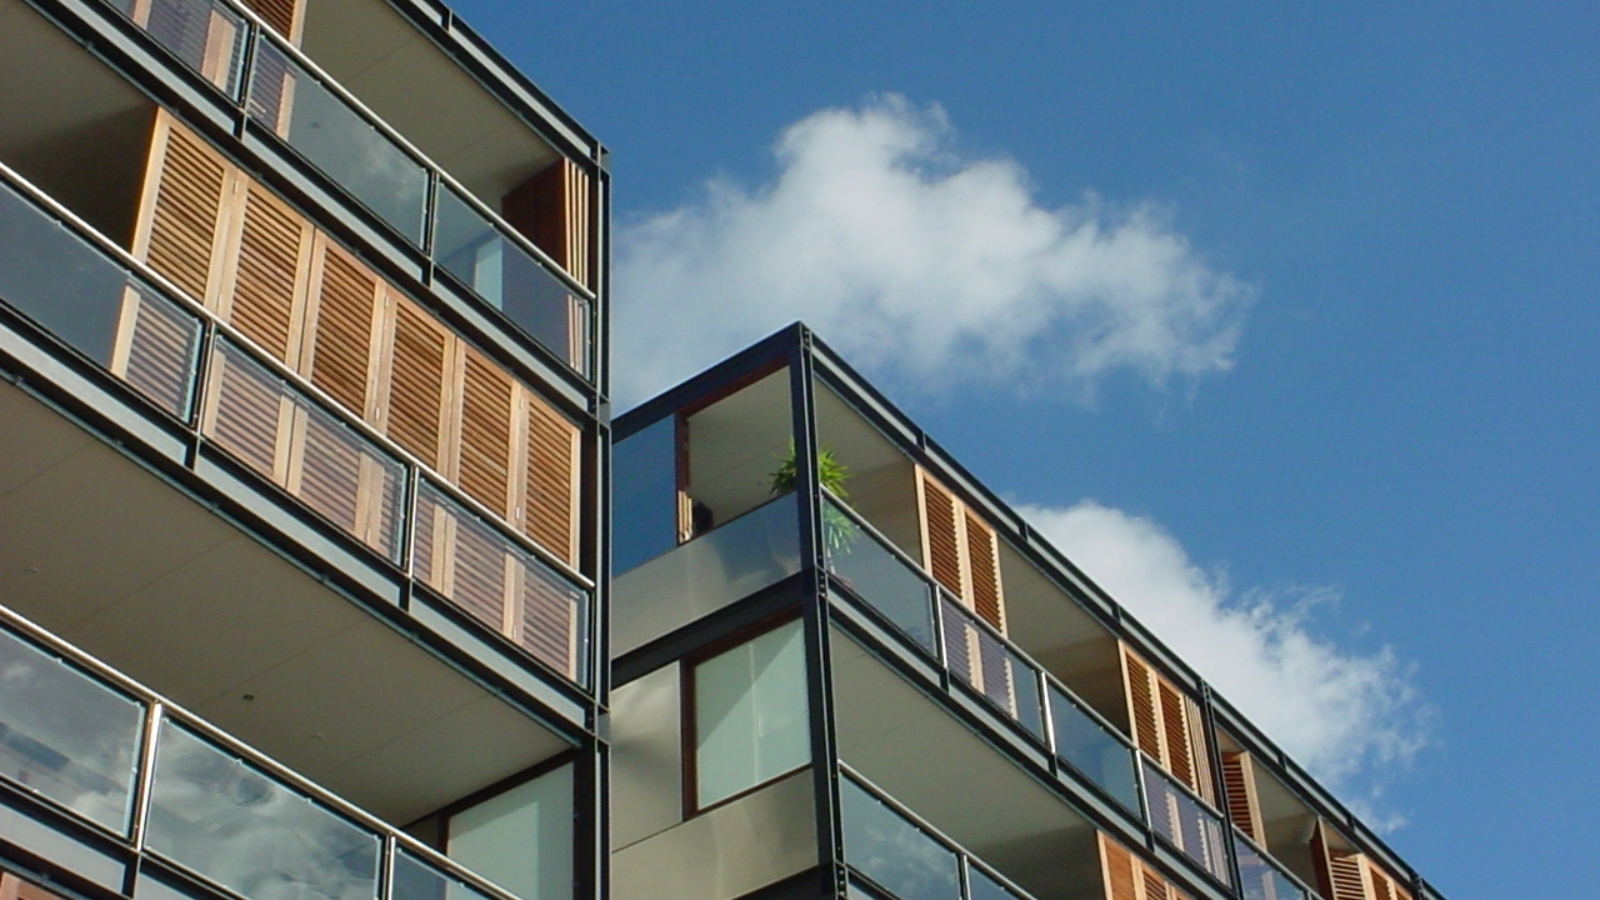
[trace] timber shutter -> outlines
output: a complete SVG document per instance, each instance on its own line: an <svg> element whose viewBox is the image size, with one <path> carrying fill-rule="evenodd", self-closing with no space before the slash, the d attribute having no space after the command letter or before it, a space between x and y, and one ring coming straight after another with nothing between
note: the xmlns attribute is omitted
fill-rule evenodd
<svg viewBox="0 0 1600 900"><path fill-rule="evenodd" d="M389 299L383 283L371 272L321 234L317 234L315 250L301 371L318 387L353 414L370 422L377 421L381 357L374 350L384 344L384 311Z"/></svg>
<svg viewBox="0 0 1600 900"><path fill-rule="evenodd" d="M304 319L306 290L310 274L313 241L310 223L261 186L248 183L238 225L238 236L229 260L222 296L217 305L218 314L276 360L294 367L299 360Z"/></svg>
<svg viewBox="0 0 1600 900"><path fill-rule="evenodd" d="M1130 851L1103 833L1098 833L1098 840L1105 900L1190 900L1187 896L1176 888L1159 873L1134 856Z"/></svg>
<svg viewBox="0 0 1600 900"><path fill-rule="evenodd" d="M1205 736L1204 722L1198 704L1154 669L1125 644L1122 653L1130 721L1135 745L1168 772L1213 806L1217 801L1209 760L1209 746Z"/></svg>
<svg viewBox="0 0 1600 900"><path fill-rule="evenodd" d="M458 482L461 489L503 519L510 519L516 443L513 425L518 405L517 386L508 373L492 364L476 350L468 349L465 352L459 442Z"/></svg>
<svg viewBox="0 0 1600 900"><path fill-rule="evenodd" d="M1328 900L1412 900L1412 895L1402 887L1400 882L1359 851L1335 846L1334 836L1327 824L1320 819L1312 833L1311 846L1313 861L1317 871L1320 890Z"/></svg>
<svg viewBox="0 0 1600 900"><path fill-rule="evenodd" d="M300 43L304 17L303 4L297 0L242 0L243 4L279 33L281 37L296 45Z"/></svg>
<svg viewBox="0 0 1600 900"><path fill-rule="evenodd" d="M395 303L388 392L384 413L386 434L427 465L449 476L446 469L451 383L454 379L457 338L414 303L402 299Z"/></svg>
<svg viewBox="0 0 1600 900"><path fill-rule="evenodd" d="M133 250L133 254L198 302L211 306L219 289L228 218L235 181L232 167L213 149L182 126L165 110L157 112Z"/></svg>
<svg viewBox="0 0 1600 900"><path fill-rule="evenodd" d="M578 549L578 509L579 433L577 427L536 394L524 390L525 428L522 501L518 514L522 531L570 566L576 566Z"/></svg>
<svg viewBox="0 0 1600 900"><path fill-rule="evenodd" d="M1259 845L1265 846L1267 842L1261 815L1256 787L1253 760L1249 752L1224 752L1221 756L1223 784L1228 814L1234 825L1249 838Z"/></svg>
<svg viewBox="0 0 1600 900"><path fill-rule="evenodd" d="M591 191L589 175L573 160L561 158L507 194L502 201L502 214L506 221L544 251L578 283L593 289Z"/></svg>
<svg viewBox="0 0 1600 900"><path fill-rule="evenodd" d="M1003 596L998 557L998 540L994 530L919 466L917 470L918 492L922 514L923 560L932 576L977 615L1003 635L1006 631Z"/></svg>

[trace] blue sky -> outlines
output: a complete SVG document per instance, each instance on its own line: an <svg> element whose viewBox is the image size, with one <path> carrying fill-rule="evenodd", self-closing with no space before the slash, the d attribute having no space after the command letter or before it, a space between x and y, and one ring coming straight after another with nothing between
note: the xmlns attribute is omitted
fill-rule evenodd
<svg viewBox="0 0 1600 900"><path fill-rule="evenodd" d="M618 234L627 241L618 284L618 341L637 323L715 317L721 329L650 370L652 379L710 361L803 313L983 479L1106 560L1106 581L1181 593L1238 632L1237 610L1270 602L1263 648L1285 654L1284 633L1321 654L1322 673L1366 704L1347 731L1305 746L1364 754L1341 790L1399 825L1389 841L1451 898L1589 897L1600 873L1593 808L1600 791L1592 749L1600 740L1600 474L1600 262L1600 7L1590 2L1502 4L866 4L537 4L458 0L454 7L612 148ZM979 229L1037 238L1037 253L962 256ZM907 308L918 299L965 310L950 333L923 328ZM833 226L866 228L868 247L821 248ZM806 192L860 188L859 203L825 204ZM903 270L931 259L946 267L933 282ZM857 164L862 183L808 176ZM869 302L879 313L856 335L850 311ZM1126 566L1143 560L1162 577L1142 586ZM877 220L878 196L905 215Z"/></svg>

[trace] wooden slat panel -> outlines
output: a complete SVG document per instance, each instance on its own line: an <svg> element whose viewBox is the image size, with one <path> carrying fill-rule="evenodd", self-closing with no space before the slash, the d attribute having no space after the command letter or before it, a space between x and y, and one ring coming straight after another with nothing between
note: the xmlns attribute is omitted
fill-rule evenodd
<svg viewBox="0 0 1600 900"><path fill-rule="evenodd" d="M1194 788L1199 795L1214 807L1219 806L1216 786L1211 765L1210 746L1203 712L1197 701L1185 694L1183 698L1185 714L1190 739L1195 781Z"/></svg>
<svg viewBox="0 0 1600 900"><path fill-rule="evenodd" d="M1267 840L1263 826L1255 784L1252 758L1246 751L1222 754L1222 770L1227 810L1232 821L1245 835L1258 844L1264 845Z"/></svg>
<svg viewBox="0 0 1600 900"><path fill-rule="evenodd" d="M386 407L386 434L429 466L439 469L442 458L447 381L453 337L415 304L402 300L396 303L391 359L392 368Z"/></svg>
<svg viewBox="0 0 1600 900"><path fill-rule="evenodd" d="M591 189L589 175L572 160L560 159L508 193L502 200L502 214L508 223L543 250L579 283L593 288Z"/></svg>
<svg viewBox="0 0 1600 900"><path fill-rule="evenodd" d="M1163 746L1153 684L1153 675L1148 666L1129 649L1124 648L1125 673L1127 682L1130 720L1134 741L1141 750L1157 761L1164 761Z"/></svg>
<svg viewBox="0 0 1600 900"><path fill-rule="evenodd" d="M508 373L493 364L475 350L467 350L464 363L461 422L459 432L460 452L458 466L459 486L468 494L502 517L510 518L512 510L510 491L513 471L513 418L517 402L516 385Z"/></svg>
<svg viewBox="0 0 1600 900"><path fill-rule="evenodd" d="M1170 900L1167 882L1156 873L1147 867L1140 865L1143 882L1145 900Z"/></svg>
<svg viewBox="0 0 1600 900"><path fill-rule="evenodd" d="M972 609L985 621L1005 634L1005 623L998 558L997 538L993 530L968 510L964 514L968 570L970 574Z"/></svg>
<svg viewBox="0 0 1600 900"><path fill-rule="evenodd" d="M304 368L313 383L355 415L373 419L377 358L373 351L379 338L382 284L375 275L324 237L318 236L316 253L315 302L308 314L307 359Z"/></svg>
<svg viewBox="0 0 1600 900"><path fill-rule="evenodd" d="M221 310L226 320L273 357L292 365L298 362L304 299L311 258L312 239L310 224L260 185L249 184L235 258L230 263L230 276Z"/></svg>
<svg viewBox="0 0 1600 900"><path fill-rule="evenodd" d="M300 31L303 13L297 0L243 0L243 5L253 11L284 38L297 45L301 37Z"/></svg>
<svg viewBox="0 0 1600 900"><path fill-rule="evenodd" d="M1158 679L1159 703L1167 753L1163 761L1168 771L1176 778L1191 788L1195 786L1193 760L1182 696L1177 690L1163 679Z"/></svg>
<svg viewBox="0 0 1600 900"><path fill-rule="evenodd" d="M1137 878L1136 862L1128 850L1101 832L1098 836L1102 868L1104 892L1106 900L1140 900Z"/></svg>
<svg viewBox="0 0 1600 900"><path fill-rule="evenodd" d="M920 478L923 513L925 564L930 574L957 597L966 598L966 593L963 588L961 543L957 531L957 511L954 497L924 473Z"/></svg>
<svg viewBox="0 0 1600 900"><path fill-rule="evenodd" d="M578 549L578 517L579 435L578 428L537 395L525 390L526 422L524 489L521 527L527 535L570 565L576 566Z"/></svg>
<svg viewBox="0 0 1600 900"><path fill-rule="evenodd" d="M545 577L538 569L525 571L522 593L522 614L519 639L520 645L536 658L569 678L577 677L579 636L570 591Z"/></svg>
<svg viewBox="0 0 1600 900"><path fill-rule="evenodd" d="M1358 853L1330 853L1329 867L1332 889L1332 897L1328 900L1373 900L1367 893L1367 887L1362 859Z"/></svg>
<svg viewBox="0 0 1600 900"><path fill-rule="evenodd" d="M289 416L280 386L254 365L233 352L219 353L213 360L210 397L206 432L218 444L262 475L282 485L287 482L289 433Z"/></svg>
<svg viewBox="0 0 1600 900"><path fill-rule="evenodd" d="M453 549L453 576L448 595L456 605L498 633L507 634L508 556L504 547L477 523L458 520Z"/></svg>
<svg viewBox="0 0 1600 900"><path fill-rule="evenodd" d="M219 246L224 234L225 215L233 178L232 168L208 145L176 123L168 113L157 115L146 188L134 244L134 254L198 302L212 303L219 279L221 254Z"/></svg>
<svg viewBox="0 0 1600 900"><path fill-rule="evenodd" d="M188 414L195 359L195 347L198 335L196 322L170 308L166 302L146 298L137 290L130 288L125 291L124 304L113 356L112 371L122 377L173 415L183 417Z"/></svg>

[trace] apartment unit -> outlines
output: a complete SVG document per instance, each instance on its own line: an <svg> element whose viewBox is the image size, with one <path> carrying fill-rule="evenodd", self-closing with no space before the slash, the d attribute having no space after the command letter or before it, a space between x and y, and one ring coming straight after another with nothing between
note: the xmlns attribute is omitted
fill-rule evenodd
<svg viewBox="0 0 1600 900"><path fill-rule="evenodd" d="M33 900L593 900L607 896L604 709L607 701L607 168L603 146L442 6L432 0L0 0L0 896Z"/></svg>
<svg viewBox="0 0 1600 900"><path fill-rule="evenodd" d="M841 897L859 900L1439 900L1440 895L1235 709L806 329L797 324L619 418L615 428L612 739L612 889L615 900Z"/></svg>

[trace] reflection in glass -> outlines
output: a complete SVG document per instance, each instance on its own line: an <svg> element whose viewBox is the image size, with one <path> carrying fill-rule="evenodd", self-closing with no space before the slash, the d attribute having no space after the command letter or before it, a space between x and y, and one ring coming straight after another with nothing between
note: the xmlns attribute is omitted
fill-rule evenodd
<svg viewBox="0 0 1600 900"><path fill-rule="evenodd" d="M1020 900L1019 896L1010 890L975 866L969 864L968 873L969 900Z"/></svg>
<svg viewBox="0 0 1600 900"><path fill-rule="evenodd" d="M245 23L242 16L215 0L149 0L149 3L130 3L125 11L137 15L136 21L155 39L185 63L232 97L237 93L245 40Z"/></svg>
<svg viewBox="0 0 1600 900"><path fill-rule="evenodd" d="M810 754L803 634L799 622L791 622L698 665L694 670L694 710L696 741L696 777L698 805L703 808L808 763Z"/></svg>
<svg viewBox="0 0 1600 900"><path fill-rule="evenodd" d="M670 415L615 444L613 448L613 520L612 570L617 576L672 550L677 544L677 465L676 418Z"/></svg>
<svg viewBox="0 0 1600 900"><path fill-rule="evenodd" d="M0 631L0 775L117 832L126 834L144 706L117 693L5 631Z"/></svg>
<svg viewBox="0 0 1600 900"><path fill-rule="evenodd" d="M1060 758L1115 798L1130 811L1137 813L1140 808L1132 749L1081 707L1078 702L1052 685L1049 691L1049 697L1056 752Z"/></svg>
<svg viewBox="0 0 1600 900"><path fill-rule="evenodd" d="M276 45L262 37L257 43L257 54L252 73L249 103L249 116L285 140L294 149L412 243L421 247L429 176L427 170L324 85L317 81Z"/></svg>
<svg viewBox="0 0 1600 900"><path fill-rule="evenodd" d="M146 839L148 848L252 900L373 900L376 896L380 838L312 802L309 798L252 769L239 758L219 750L167 719L161 727Z"/></svg>
<svg viewBox="0 0 1600 900"><path fill-rule="evenodd" d="M844 777L840 782L845 858L848 865L867 876L901 900L961 900L959 866L956 854L933 839L850 779Z"/></svg>
<svg viewBox="0 0 1600 900"><path fill-rule="evenodd" d="M433 256L446 271L575 369L586 371L586 301L572 292L563 281L546 269L542 262L508 237L490 220L448 186L441 186L438 195Z"/></svg>
<svg viewBox="0 0 1600 900"><path fill-rule="evenodd" d="M1157 834L1224 883L1231 883L1223 845L1223 829L1221 817L1204 806L1147 759L1142 759L1142 765L1150 823Z"/></svg>
<svg viewBox="0 0 1600 900"><path fill-rule="evenodd" d="M1247 900L1313 900L1310 895L1279 870L1270 859L1236 831L1235 849L1241 880L1241 895Z"/></svg>
<svg viewBox="0 0 1600 900"><path fill-rule="evenodd" d="M829 570L851 592L888 619L929 652L936 650L930 588L921 575L905 563L874 536L858 525L831 498L824 505L825 545Z"/></svg>

